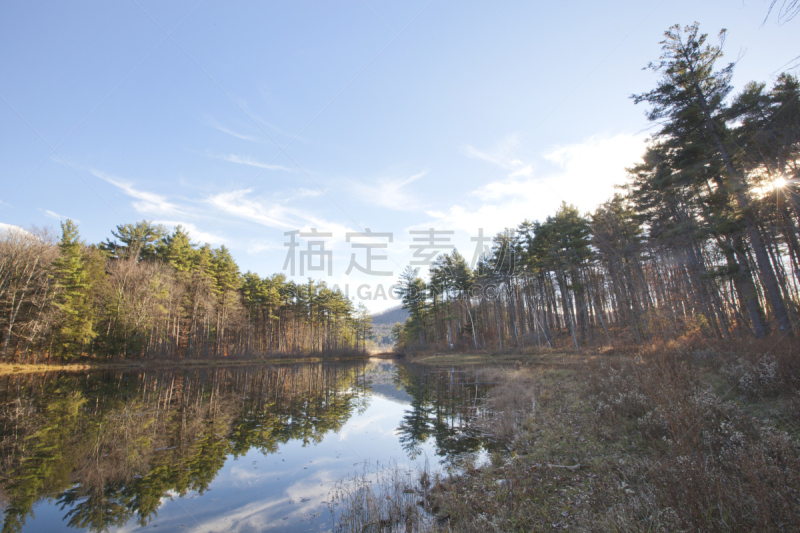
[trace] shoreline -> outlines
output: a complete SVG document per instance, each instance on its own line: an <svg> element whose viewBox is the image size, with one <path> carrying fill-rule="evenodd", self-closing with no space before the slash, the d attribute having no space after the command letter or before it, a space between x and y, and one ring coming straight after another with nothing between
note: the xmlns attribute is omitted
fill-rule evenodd
<svg viewBox="0 0 800 533"><path fill-rule="evenodd" d="M406 356L402 358L405 362L435 366L475 366L514 365L518 363L524 366L566 366L588 364L598 359L598 354L585 353L549 352L530 354L499 354L477 353L451 353L422 354Z"/></svg>
<svg viewBox="0 0 800 533"><path fill-rule="evenodd" d="M426 472L377 487L368 480L352 487L347 494L367 496L340 502L362 524L385 522L385 510L367 506L361 501L388 499L389 518L420 532L444 527L467 533L496 530L671 531L783 530L800 516L800 505L794 496L800 489L800 399L800 367L793 344L776 349L765 342L662 345L639 353L594 354L461 355L464 365L490 364L480 371L487 380L497 382L483 407L490 416L476 422L494 439L505 443L504 449L493 452L488 463L477 465L467 460L458 472L432 477ZM458 354L406 356L407 362L448 366Z"/></svg>
<svg viewBox="0 0 800 533"><path fill-rule="evenodd" d="M5 375L51 372L77 372L111 370L127 370L157 368L192 367L214 367L352 361L375 359L390 359L409 363L433 366L509 366L513 365L558 367L590 364L602 356L596 353L551 352L520 354L498 354L466 352L431 353L409 355L391 352L379 352L361 355L329 356L315 355L244 358L172 359L131 360L91 360L81 359L75 362L65 363L20 363L0 362L0 376Z"/></svg>
<svg viewBox="0 0 800 533"><path fill-rule="evenodd" d="M315 355L296 357L286 357L239 359L220 358L216 359L175 359L153 360L109 361L86 361L60 364L50 363L12 363L0 362L0 376L5 375L53 372L78 372L112 370L163 369L181 367L221 367L259 365L307 363L357 361L365 361L373 357L368 354L361 356L335 356L327 357Z"/></svg>

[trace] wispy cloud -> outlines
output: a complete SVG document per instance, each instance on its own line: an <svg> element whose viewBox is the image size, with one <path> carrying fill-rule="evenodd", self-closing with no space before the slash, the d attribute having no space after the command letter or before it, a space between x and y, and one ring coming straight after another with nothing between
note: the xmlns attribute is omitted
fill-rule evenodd
<svg viewBox="0 0 800 533"><path fill-rule="evenodd" d="M180 225L189 235L192 241L201 243L218 244L228 243L228 240L223 237L213 233L202 231L193 223L171 220L157 220L153 222L157 224L162 224L170 228L174 228Z"/></svg>
<svg viewBox="0 0 800 533"><path fill-rule="evenodd" d="M263 140L257 137L240 133L230 129L212 120L207 120L206 124L222 132L232 136L239 139L255 142L263 142Z"/></svg>
<svg viewBox="0 0 800 533"><path fill-rule="evenodd" d="M499 140L494 147L488 150L479 149L471 145L466 145L463 150L466 155L471 158L485 161L499 168L510 172L510 176L532 177L533 173L533 165L529 163L524 162L518 158L512 157L512 153L516 149L520 142L520 137L516 134L511 134Z"/></svg>
<svg viewBox="0 0 800 533"><path fill-rule="evenodd" d="M295 172L295 170L284 166L264 163L256 160L248 156L240 156L233 154L227 155L220 156L223 160L234 163L270 170L279 170L289 172Z"/></svg>
<svg viewBox="0 0 800 533"><path fill-rule="evenodd" d="M253 189L240 189L212 195L206 198L206 203L220 210L224 209L224 215L231 217L243 219L272 228L287 230L316 228L320 231L333 232L338 236L352 230L345 226L322 219L313 215L310 209L298 209L287 206L283 200L275 200L268 198L252 196Z"/></svg>
<svg viewBox="0 0 800 533"><path fill-rule="evenodd" d="M512 177L533 177L533 164L526 164L519 159L515 159L511 161L511 163L513 169L509 176Z"/></svg>
<svg viewBox="0 0 800 533"><path fill-rule="evenodd" d="M207 231L203 219L208 220L209 207L213 208L212 213L220 213L221 219L237 219L252 222L263 226L284 230L305 229L316 228L320 231L332 231L343 237L345 232L353 230L342 225L333 223L315 216L309 208L301 203L298 207L287 206L290 202L319 196L323 194L321 190L302 188L291 189L278 192L268 196L256 196L253 189L240 189L211 194L201 198L187 200L182 205L162 195L147 191L126 180L95 169L90 169L92 174L118 188L125 194L135 200L131 204L138 213L157 218L156 222L171 227L182 225L190 234L193 240L203 243L215 244L230 243L229 237ZM264 248L257 246L250 246L256 253ZM64 218L53 212L47 212L55 218Z"/></svg>
<svg viewBox="0 0 800 533"><path fill-rule="evenodd" d="M210 195L205 202L218 209L224 210L223 214L248 220L269 227L287 229L297 227L296 217L292 217L285 207L279 203L268 203L252 199L248 196L254 191L251 189L241 189Z"/></svg>
<svg viewBox="0 0 800 533"><path fill-rule="evenodd" d="M185 211L177 205L168 201L164 196L149 192L137 189L132 183L124 181L120 178L108 174L94 169L88 170L95 176L117 187L127 195L137 200L131 203L136 211L142 214L153 215L164 215L185 214Z"/></svg>
<svg viewBox="0 0 800 533"><path fill-rule="evenodd" d="M562 200L576 205L583 211L591 211L615 193L615 185L624 183L626 179L626 169L638 160L643 152L645 135L620 134L613 136L595 136L578 143L557 146L543 152L540 156L546 168L537 172L537 177L514 170L534 166L518 160L512 160L502 166L508 173L506 177L487 182L462 204L454 207L440 227L474 232L477 228L475 220L488 231L499 231L506 227L512 227L526 219L542 219L553 213ZM467 152L468 156L499 162L495 152ZM433 219L441 219L447 214L447 210L426 211Z"/></svg>
<svg viewBox="0 0 800 533"><path fill-rule="evenodd" d="M338 250L349 250L350 245L345 242L346 233L361 230L328 220L315 215L315 211L305 206L297 208L286 205L282 199L277 200L269 197L261 197L254 195L252 189L242 189L211 195L205 199L205 203L220 213L219 220L234 220L250 222L261 226L278 230L282 232L295 230L308 231L314 228L321 232L333 234L323 239L327 250L332 250L336 255ZM288 250L282 245L285 241L283 237L277 242L270 239L261 240L256 237L259 233L257 229L247 232L252 238L246 250L248 254L255 255L268 251L278 252L282 255ZM345 261L341 258L336 261Z"/></svg>
<svg viewBox="0 0 800 533"><path fill-rule="evenodd" d="M71 217L69 217L62 215L50 210L44 210L44 214L48 217L56 220L63 221ZM80 222L79 220L72 218L72 220L76 222Z"/></svg>
<svg viewBox="0 0 800 533"><path fill-rule="evenodd" d="M419 196L403 190L404 187L425 176L428 171L423 171L408 177L402 178L379 178L367 183L351 181L351 186L356 194L363 200L377 206L399 211L414 211L420 209Z"/></svg>

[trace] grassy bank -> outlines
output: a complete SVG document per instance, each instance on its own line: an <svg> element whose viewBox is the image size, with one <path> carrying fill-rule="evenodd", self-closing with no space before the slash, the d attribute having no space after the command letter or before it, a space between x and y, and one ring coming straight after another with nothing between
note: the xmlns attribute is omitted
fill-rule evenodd
<svg viewBox="0 0 800 533"><path fill-rule="evenodd" d="M364 360L369 358L369 354L350 354L337 356L321 356L317 355L297 356L284 355L272 357L243 358L187 359L129 360L106 361L81 358L78 362L63 363L0 363L0 375L33 373L42 372L67 372L156 368L195 367L213 367L276 364L308 363Z"/></svg>
<svg viewBox="0 0 800 533"><path fill-rule="evenodd" d="M514 354L502 353L498 354L482 353L458 353L454 352L442 353L420 354L405 357L406 361L435 366L479 366L484 367L498 365L514 365L518 363L524 366L532 366L530 365L553 367L564 365L588 364L598 358L598 354L580 353L571 353L542 351L537 352Z"/></svg>
<svg viewBox="0 0 800 533"><path fill-rule="evenodd" d="M580 364L560 365L530 364L485 370L492 381L500 381L486 404L485 429L506 443L506 453L495 453L490 464L477 468L466 464L463 472L451 477L405 481L402 495L413 494L413 505L399 501L392 519L409 531L431 531L446 525L453 532L572 530L596 531L790 531L800 522L800 355L792 343L748 343L707 345L688 342L652 347L631 356L599 356Z"/></svg>

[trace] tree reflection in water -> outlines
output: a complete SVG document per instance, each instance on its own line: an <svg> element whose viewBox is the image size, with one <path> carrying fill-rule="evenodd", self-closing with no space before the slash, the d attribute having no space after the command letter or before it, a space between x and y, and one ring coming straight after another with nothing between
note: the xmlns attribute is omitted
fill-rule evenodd
<svg viewBox="0 0 800 533"><path fill-rule="evenodd" d="M478 424L481 414L480 405L490 385L478 382L474 372L455 369L432 368L421 365L403 365L399 367L396 375L397 387L403 387L411 397L411 410L407 411L398 430L400 440L409 457L413 458L421 454L421 444L433 437L437 455L450 463L456 461L466 453L484 449L492 451L498 444L482 435Z"/></svg>
<svg viewBox="0 0 800 533"><path fill-rule="evenodd" d="M45 499L56 503L70 527L104 531L133 522L147 527L167 498L184 496L191 491L203 495L230 457L236 459L255 449L265 456L276 453L280 446L294 440L304 446L319 444L327 434L339 433L348 420L365 412L373 395L407 406L395 433L410 459L415 459L429 442L443 463L463 453L492 447L478 436L474 421L487 386L476 384L472 373L431 370L417 365L398 365L385 361L347 363L326 363L248 367L67 374L38 374L4 377L0 382L0 494L3 504L3 532L19 531L37 503Z"/></svg>
<svg viewBox="0 0 800 533"><path fill-rule="evenodd" d="M36 503L43 498L55 499L65 512L69 526L101 532L135 518L140 527L149 524L165 497L196 491L202 495L230 455L238 458L254 448L265 454L274 453L279 445L295 439L306 445L320 442L325 434L338 431L355 410L366 408L368 385L363 375L365 363L318 364L285 366L75 374L11 376L0 381L0 397L3 401L0 413L0 483L4 503L2 532L19 531Z"/></svg>

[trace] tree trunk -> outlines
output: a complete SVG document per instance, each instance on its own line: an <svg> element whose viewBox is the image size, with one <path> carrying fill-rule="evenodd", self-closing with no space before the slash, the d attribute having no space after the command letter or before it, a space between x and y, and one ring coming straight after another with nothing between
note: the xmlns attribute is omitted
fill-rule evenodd
<svg viewBox="0 0 800 533"><path fill-rule="evenodd" d="M746 183L743 176L737 172L724 145L708 108L705 96L699 86L695 84L700 106L703 112L707 126L713 137L733 184L733 194L741 210L747 233L761 276L766 291L780 328L788 337L793 335L791 324L788 313L783 301L779 285L765 246L758 229L749 199L746 194Z"/></svg>

